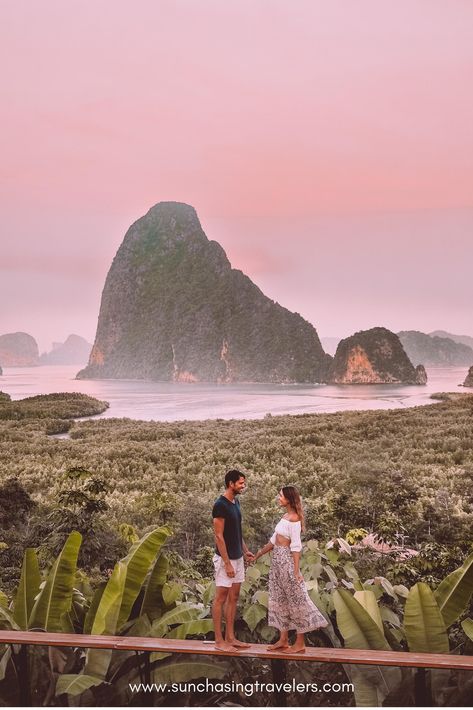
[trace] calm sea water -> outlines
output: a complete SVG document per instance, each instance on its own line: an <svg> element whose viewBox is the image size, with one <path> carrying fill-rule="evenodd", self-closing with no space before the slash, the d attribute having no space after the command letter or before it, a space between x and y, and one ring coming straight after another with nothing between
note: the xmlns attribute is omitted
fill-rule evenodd
<svg viewBox="0 0 473 710"><path fill-rule="evenodd" d="M270 413L275 415L409 407L431 403L430 394L434 392L454 391L462 392L457 386L465 380L466 368L428 368L428 384L424 386L380 385L310 385L224 385L176 384L129 380L75 380L75 375L81 367L74 366L42 366L34 368L5 368L0 379L0 390L8 393L14 399L56 392L81 392L109 402L111 406L101 417L127 417L135 419L164 421L241 418L246 419L259 419Z"/></svg>

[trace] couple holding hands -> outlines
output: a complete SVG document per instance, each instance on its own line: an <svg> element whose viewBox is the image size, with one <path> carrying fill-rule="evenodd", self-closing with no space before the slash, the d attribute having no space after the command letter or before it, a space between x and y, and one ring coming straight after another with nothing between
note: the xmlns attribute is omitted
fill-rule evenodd
<svg viewBox="0 0 473 710"><path fill-rule="evenodd" d="M212 513L216 545L214 558L216 590L212 610L215 632L215 648L226 651L245 648L251 645L234 638L234 623L241 584L245 577L245 560L250 564L272 550L269 581L268 625L280 630L280 637L275 643L268 646L268 650L280 649L286 653L300 653L305 651L305 633L328 625L326 620L309 597L299 566L301 548L301 532L304 528L304 518L299 490L292 486L284 486L279 493L279 504L287 510L276 526L270 541L254 555L243 542L241 523L241 514L238 495L242 493L246 484L246 475L236 470L229 470L225 477L225 491L215 502ZM296 642L290 646L288 635L289 630L296 630ZM222 612L225 604L225 637L222 633Z"/></svg>

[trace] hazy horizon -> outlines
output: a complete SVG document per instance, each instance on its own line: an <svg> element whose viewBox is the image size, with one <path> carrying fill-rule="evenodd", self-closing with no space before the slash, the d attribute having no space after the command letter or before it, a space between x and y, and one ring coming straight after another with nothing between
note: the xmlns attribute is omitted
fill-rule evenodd
<svg viewBox="0 0 473 710"><path fill-rule="evenodd" d="M35 337L42 352L74 332L93 342L105 276L128 227L159 201L176 200L194 205L208 238L220 242L234 267L242 270L271 298L312 322L321 337L342 337L380 324L392 330L442 330L471 336L473 201L473 91L471 80L473 65L473 4L460 0L412 0L394 5L386 0L361 0L356 4L302 0L296 7L285 0L201 0L194 5L181 0L140 0L139 10L124 0L100 2L3 0L0 51L11 69L0 78L3 98L0 284L0 333L26 331Z"/></svg>

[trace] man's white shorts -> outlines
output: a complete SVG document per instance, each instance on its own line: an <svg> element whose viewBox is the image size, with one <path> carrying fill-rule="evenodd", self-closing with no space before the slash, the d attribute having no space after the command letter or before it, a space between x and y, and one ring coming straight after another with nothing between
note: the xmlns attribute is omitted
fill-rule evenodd
<svg viewBox="0 0 473 710"><path fill-rule="evenodd" d="M215 571L215 581L216 587L225 587L229 588L236 583L243 583L245 579L245 574L244 561L243 557L235 560L230 560L231 563L235 571L235 575L233 578L228 576L225 570L225 566L222 559L219 555L215 554L214 553L213 560Z"/></svg>

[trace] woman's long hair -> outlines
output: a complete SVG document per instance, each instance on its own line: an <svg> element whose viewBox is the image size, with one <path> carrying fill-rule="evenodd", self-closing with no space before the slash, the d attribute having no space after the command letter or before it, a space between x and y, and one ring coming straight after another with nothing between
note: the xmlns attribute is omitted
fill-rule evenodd
<svg viewBox="0 0 473 710"><path fill-rule="evenodd" d="M291 507L297 514L300 518L302 531L306 530L305 529L305 520L301 497L297 488L293 486L285 486L281 489L284 496L288 501Z"/></svg>

